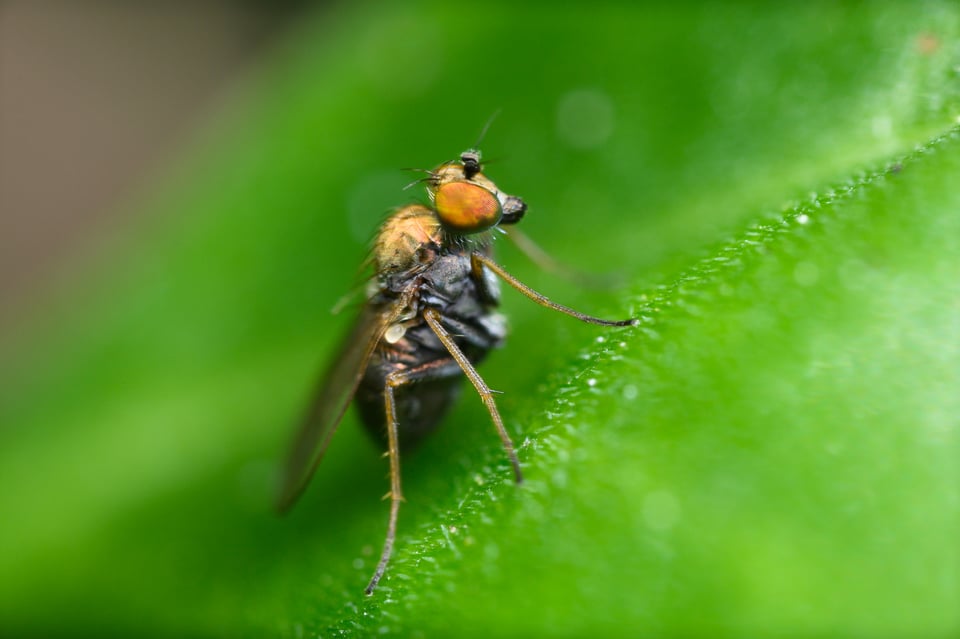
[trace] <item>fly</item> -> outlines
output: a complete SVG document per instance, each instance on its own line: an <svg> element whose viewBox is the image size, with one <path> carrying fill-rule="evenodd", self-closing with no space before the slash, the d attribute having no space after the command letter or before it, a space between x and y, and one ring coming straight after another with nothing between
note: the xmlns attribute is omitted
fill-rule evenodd
<svg viewBox="0 0 960 639"><path fill-rule="evenodd" d="M396 210L380 227L371 252L375 272L363 310L323 377L291 449L282 480L278 509L287 510L301 494L322 458L348 406L354 401L366 429L385 442L390 466L390 512L381 557L365 592L374 592L386 569L394 547L398 512L402 500L400 452L433 431L457 397L463 375L469 380L487 408L519 484L523 477L514 446L498 410L492 392L474 367L493 349L501 346L506 336L506 320L499 312L499 278L538 304L591 324L623 327L637 324L637 319L611 321L589 316L554 302L520 282L492 259L493 231L517 224L528 208L521 198L504 193L482 173L481 152L471 148L458 158L429 172L425 180L431 205L411 204Z"/></svg>

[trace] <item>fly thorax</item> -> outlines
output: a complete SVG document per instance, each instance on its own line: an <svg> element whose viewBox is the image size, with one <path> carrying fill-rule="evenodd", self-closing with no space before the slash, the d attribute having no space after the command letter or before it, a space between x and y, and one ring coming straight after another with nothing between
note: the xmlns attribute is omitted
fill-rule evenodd
<svg viewBox="0 0 960 639"><path fill-rule="evenodd" d="M498 305L500 300L500 281L495 274L485 267L482 268L484 285L492 302Z"/></svg>
<svg viewBox="0 0 960 639"><path fill-rule="evenodd" d="M440 247L441 237L440 225L433 211L421 205L410 205L398 210L383 223L374 242L373 255L377 273L382 277L415 270L435 259Z"/></svg>
<svg viewBox="0 0 960 639"><path fill-rule="evenodd" d="M429 304L436 305L444 302L451 303L470 291L472 285L470 259L468 255L460 252L456 252L439 256L431 265L429 269L423 275L426 285L425 290L422 294L422 299Z"/></svg>
<svg viewBox="0 0 960 639"><path fill-rule="evenodd" d="M506 316L498 312L493 312L483 315L478 318L477 322L490 336L496 340L495 346L499 346L503 342L507 335L508 331L508 325Z"/></svg>

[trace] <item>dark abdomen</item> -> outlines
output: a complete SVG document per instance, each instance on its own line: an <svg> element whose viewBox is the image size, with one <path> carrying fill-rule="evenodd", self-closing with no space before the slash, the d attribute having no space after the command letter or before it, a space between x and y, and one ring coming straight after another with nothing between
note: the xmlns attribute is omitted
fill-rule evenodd
<svg viewBox="0 0 960 639"><path fill-rule="evenodd" d="M362 422L371 435L386 443L386 411L384 393L387 376L395 371L410 370L431 363L443 363L436 370L441 376L400 386L394 390L400 444L402 448L410 448L435 429L459 396L464 377L460 368L448 353L422 344L418 337L428 338L422 331L433 331L424 324L408 331L408 336L395 345L385 345L374 356L357 391L355 399ZM461 343L458 338L458 344L471 363L476 364L485 358L490 349L469 343ZM496 342L491 342L490 347L496 346Z"/></svg>
<svg viewBox="0 0 960 639"><path fill-rule="evenodd" d="M410 449L436 428L460 394L463 377L457 376L443 379L418 382L395 390L396 406L400 444L402 449ZM367 431L386 446L386 415L382 384L376 388L364 384L357 390L356 403L359 414Z"/></svg>

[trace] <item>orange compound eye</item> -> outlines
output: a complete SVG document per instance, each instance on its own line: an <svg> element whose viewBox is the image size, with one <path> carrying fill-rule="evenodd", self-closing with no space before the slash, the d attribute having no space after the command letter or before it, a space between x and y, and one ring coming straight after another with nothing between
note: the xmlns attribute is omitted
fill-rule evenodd
<svg viewBox="0 0 960 639"><path fill-rule="evenodd" d="M478 185L462 181L454 181L440 186L435 193L434 205L439 218L444 227L453 232L464 234L474 233L486 230L499 222L503 214L501 204L494 193Z"/></svg>

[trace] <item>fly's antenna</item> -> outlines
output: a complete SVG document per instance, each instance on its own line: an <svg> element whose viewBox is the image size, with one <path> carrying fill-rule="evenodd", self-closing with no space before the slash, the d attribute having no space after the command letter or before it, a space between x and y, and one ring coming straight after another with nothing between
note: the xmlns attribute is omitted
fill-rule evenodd
<svg viewBox="0 0 960 639"><path fill-rule="evenodd" d="M473 149L477 149L481 144L494 120L498 117L502 110L502 108L497 108L494 112L488 119L484 125L478 138L476 142L473 146Z"/></svg>
<svg viewBox="0 0 960 639"><path fill-rule="evenodd" d="M481 152L476 149L470 149L461 154L460 159L466 179L470 180L476 175L481 172L482 167Z"/></svg>
<svg viewBox="0 0 960 639"><path fill-rule="evenodd" d="M491 125L502 110L498 108L488 119L483 127L479 136L474 146L461 154L460 158L463 168L465 176L469 181L482 170L481 153L479 147Z"/></svg>

